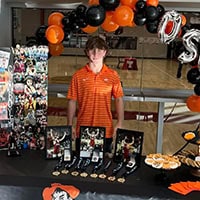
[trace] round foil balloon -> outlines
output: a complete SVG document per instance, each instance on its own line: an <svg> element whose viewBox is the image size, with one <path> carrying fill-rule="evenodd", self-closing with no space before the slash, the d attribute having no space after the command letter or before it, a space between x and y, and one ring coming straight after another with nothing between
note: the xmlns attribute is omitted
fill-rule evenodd
<svg viewBox="0 0 200 200"><path fill-rule="evenodd" d="M100 5L95 5L90 7L89 7L87 11L86 12L86 16L88 25L94 26L98 26L102 24L105 19L106 13L105 9Z"/></svg>

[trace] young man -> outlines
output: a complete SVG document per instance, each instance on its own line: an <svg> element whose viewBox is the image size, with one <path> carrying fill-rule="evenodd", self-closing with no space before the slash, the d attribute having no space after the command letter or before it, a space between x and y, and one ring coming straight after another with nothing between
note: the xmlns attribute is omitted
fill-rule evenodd
<svg viewBox="0 0 200 200"><path fill-rule="evenodd" d="M67 121L68 125L72 125L78 103L78 112L76 128L74 138L76 138L76 150L79 150L80 141L79 137L80 131L80 126L100 126L106 128L106 142L105 140L106 152L111 153L111 148L112 140L115 139L116 129L122 127L122 123L124 119L123 91L121 84L120 78L116 71L110 68L104 64L104 59L107 54L108 50L108 46L104 40L100 36L95 36L89 38L86 44L85 53L89 60L87 64L73 75L67 96L68 100L68 112ZM115 108L117 115L117 121L114 128L113 123L111 109L111 103L112 97L114 98Z"/></svg>

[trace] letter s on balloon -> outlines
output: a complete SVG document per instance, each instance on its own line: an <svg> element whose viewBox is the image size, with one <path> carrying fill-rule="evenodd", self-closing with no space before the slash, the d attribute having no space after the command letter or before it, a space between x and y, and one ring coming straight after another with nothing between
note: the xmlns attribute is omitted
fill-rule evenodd
<svg viewBox="0 0 200 200"><path fill-rule="evenodd" d="M182 52L178 57L178 60L182 63L188 63L193 61L197 58L198 54L198 49L197 44L199 43L200 39L200 30L194 29L190 29L192 30L189 30L184 34L182 38L184 47L187 51ZM196 41L196 44L193 42ZM198 58L198 62L199 64L199 60Z"/></svg>

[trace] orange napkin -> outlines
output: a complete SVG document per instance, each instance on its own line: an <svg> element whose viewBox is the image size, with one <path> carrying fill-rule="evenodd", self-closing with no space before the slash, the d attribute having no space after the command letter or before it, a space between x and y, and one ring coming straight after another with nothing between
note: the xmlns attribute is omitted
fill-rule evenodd
<svg viewBox="0 0 200 200"><path fill-rule="evenodd" d="M187 182L172 183L168 188L174 191L183 195L185 195L193 191L200 191L200 181L194 181L196 182L190 181L185 181Z"/></svg>

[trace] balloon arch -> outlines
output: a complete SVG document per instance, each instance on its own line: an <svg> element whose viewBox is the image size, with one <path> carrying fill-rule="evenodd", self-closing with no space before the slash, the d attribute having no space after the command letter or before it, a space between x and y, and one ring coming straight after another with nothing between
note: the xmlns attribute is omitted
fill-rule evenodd
<svg viewBox="0 0 200 200"><path fill-rule="evenodd" d="M54 12L49 15L48 20L48 25L41 25L35 33L38 44L48 44L50 55L57 56L61 54L64 50L63 41L69 41L73 33L77 33L81 31L87 34L95 33L100 27L106 32L112 32L116 34L120 34L122 28L125 27L145 26L147 31L153 34L157 34L161 42L165 44L169 44L177 38L181 38L181 46L179 49L179 54L177 57L181 67L185 63L189 63L191 67L187 74L187 80L194 85L194 94L187 98L186 104L189 109L194 112L200 112L200 73L199 68L200 34L200 30L192 28L187 22L186 17L182 14L174 10L166 11L164 7L159 4L159 0L89 0L88 5L80 4L73 10L66 12Z"/></svg>

